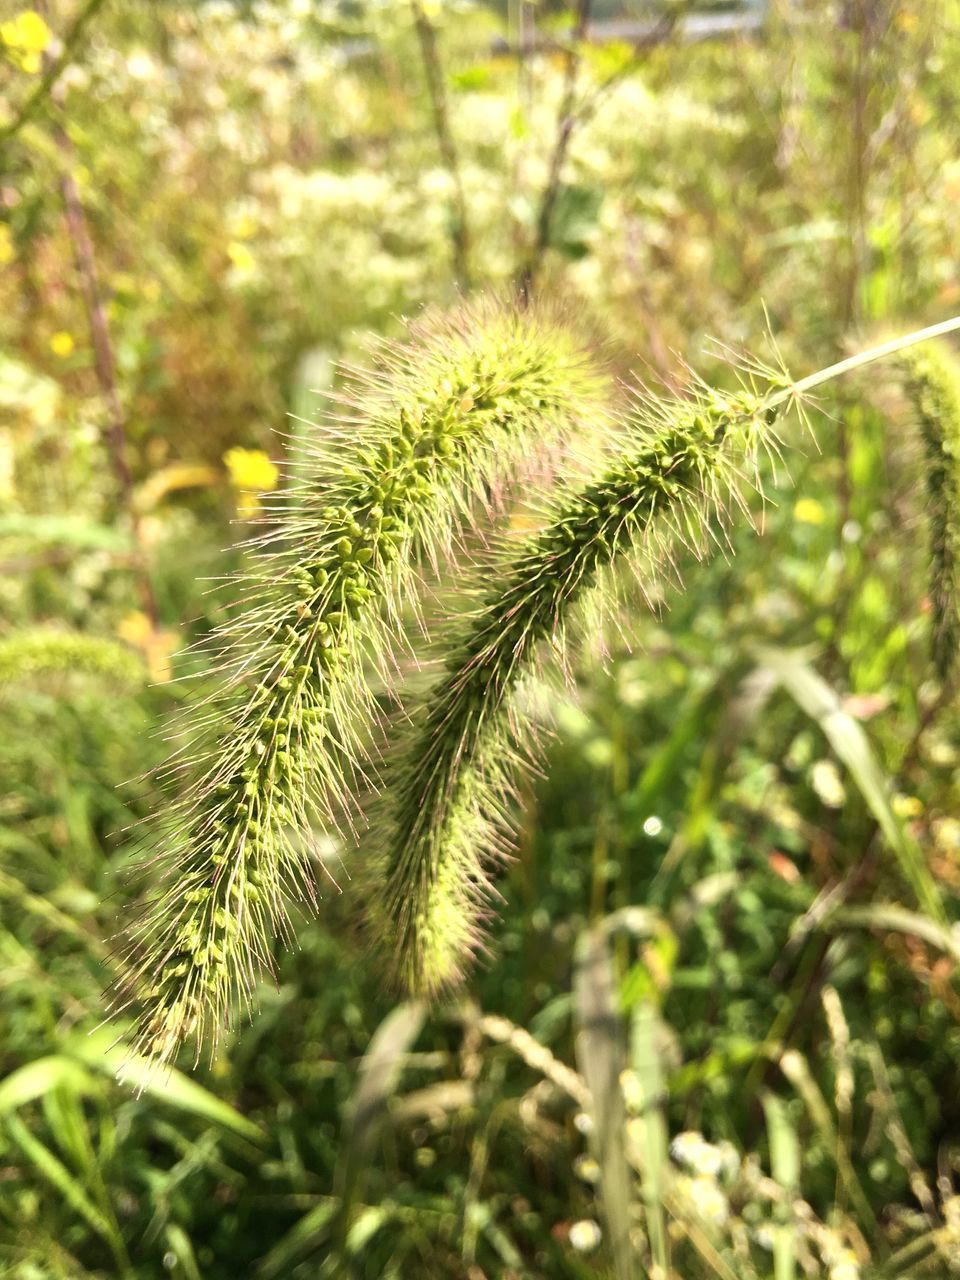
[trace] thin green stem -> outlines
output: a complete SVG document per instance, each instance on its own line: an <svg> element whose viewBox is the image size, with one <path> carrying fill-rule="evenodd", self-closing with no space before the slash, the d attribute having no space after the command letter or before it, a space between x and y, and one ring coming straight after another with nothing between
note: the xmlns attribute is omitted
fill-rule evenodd
<svg viewBox="0 0 960 1280"><path fill-rule="evenodd" d="M873 347L847 358L791 384L785 389L774 394L767 402L772 407L801 396L830 381L923 342L960 330L960 315Z"/></svg>

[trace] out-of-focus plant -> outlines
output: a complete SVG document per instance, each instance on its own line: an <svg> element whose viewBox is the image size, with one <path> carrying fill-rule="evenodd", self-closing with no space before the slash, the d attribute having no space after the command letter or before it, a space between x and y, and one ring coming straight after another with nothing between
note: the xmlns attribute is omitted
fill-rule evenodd
<svg viewBox="0 0 960 1280"><path fill-rule="evenodd" d="M453 299L456 179L443 156L411 2L10 3L0 13L16 34L0 52L0 647L20 663L0 688L0 1270L15 1277L308 1275L339 1270L361 1275L587 1276L624 1264L691 1277L852 1274L948 1274L956 1245L958 1017L955 937L937 910L918 910L902 879L942 899L948 919L960 888L957 706L928 660L937 612L928 572L937 503L917 501L927 474L915 410L882 375L809 408L820 449L788 454L796 493L725 529L737 559L700 565L677 543L682 594L619 572L620 626L592 614L566 638L563 684L544 666L517 688L512 711L523 736L542 723L542 776L519 781L516 861L502 868L495 962L473 967L463 1001L397 1011L349 927L362 885L327 900L321 919L294 917L299 949L273 948L257 1020L227 1028L215 1063L162 1080L131 1054L128 1024L95 1036L105 975L132 981L113 944L123 908L154 886L133 839L144 817L184 798L177 778L154 781L173 707L209 681L209 649L189 645L244 612L251 489L230 482L229 451L298 469L338 359L367 362L366 333L401 334L411 312ZM684 386L684 360L719 389L733 384L702 335L758 350L767 317L789 367L816 367L874 322L899 331L957 305L957 0L751 6L752 34L687 42L703 5L647 9L594 0L586 40L576 41L574 4L460 4L425 3L469 232L470 281L509 289L537 244L545 191L554 193L536 283L612 336L610 362ZM115 352L134 493L162 621L153 628L135 591L136 550L103 446L106 419L62 199L64 130ZM579 1011L589 990L576 940L610 913L606 990L591 1028ZM419 705L434 677L405 671L388 696L369 670L379 709ZM531 491L509 519L523 545L541 520ZM461 616L476 603L444 579L443 609ZM319 827L309 833L327 859L357 860ZM572 126L551 184L572 65ZM709 6L708 24L729 31L743 6ZM241 572L215 593L206 579Z"/></svg>

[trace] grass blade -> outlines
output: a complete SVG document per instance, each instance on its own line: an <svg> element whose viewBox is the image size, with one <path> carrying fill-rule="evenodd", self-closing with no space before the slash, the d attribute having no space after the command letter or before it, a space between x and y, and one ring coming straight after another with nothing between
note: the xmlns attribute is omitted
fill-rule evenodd
<svg viewBox="0 0 960 1280"><path fill-rule="evenodd" d="M592 1103L593 1139L600 1168L602 1197L615 1273L619 1280L629 1280L633 1273L629 1239L629 1176L625 1150L624 1103L619 1081L625 1062L614 975L605 936L601 929L589 929L578 943L574 981L574 1005L578 1029L576 1045L580 1070L590 1091Z"/></svg>
<svg viewBox="0 0 960 1280"><path fill-rule="evenodd" d="M960 928L955 924L949 928L925 916L894 904L880 903L840 907L827 917L829 923L852 927L876 928L911 935L933 945L960 963Z"/></svg>
<svg viewBox="0 0 960 1280"><path fill-rule="evenodd" d="M57 1054L36 1059L13 1071L0 1082L0 1116L9 1113L29 1102L42 1097L58 1087L67 1087L77 1093L90 1093L94 1083L85 1068L69 1057Z"/></svg>
<svg viewBox="0 0 960 1280"><path fill-rule="evenodd" d="M115 1223L110 1222L89 1197L79 1181L53 1153L31 1133L19 1117L11 1114L6 1119L5 1124L11 1136L45 1179L59 1192L70 1207L85 1220L94 1232L107 1242L120 1266L122 1275L129 1275L129 1264L123 1242Z"/></svg>
<svg viewBox="0 0 960 1280"><path fill-rule="evenodd" d="M797 1133L781 1100L769 1092L764 1092L762 1099L769 1140L771 1171L774 1179L783 1189L791 1206L798 1193L800 1173L800 1147ZM795 1231L792 1223L779 1223L775 1229L773 1250L775 1280L795 1280Z"/></svg>
<svg viewBox="0 0 960 1280"><path fill-rule="evenodd" d="M138 1094L144 1093L189 1113L233 1131L240 1136L256 1143L263 1143L264 1135L259 1126L199 1084L174 1068L160 1070L146 1058L133 1054L122 1044L114 1044L108 1032L73 1041L69 1047L72 1055L121 1084L132 1087Z"/></svg>
<svg viewBox="0 0 960 1280"><path fill-rule="evenodd" d="M818 724L837 756L847 768L899 864L919 903L928 914L942 924L946 923L943 905L934 880L924 863L918 848L896 817L890 804L887 783L861 725L844 710L836 693L813 669L800 653L766 647L759 649L761 664L770 670L801 709Z"/></svg>
<svg viewBox="0 0 960 1280"><path fill-rule="evenodd" d="M404 1058L419 1035L427 1009L421 1000L401 1003L387 1015L373 1036L362 1061L358 1085L349 1103L344 1120L342 1149L343 1155L336 1172L335 1189L340 1201L340 1213L336 1237L341 1253L347 1243L352 1205L360 1194L365 1172Z"/></svg>
<svg viewBox="0 0 960 1280"><path fill-rule="evenodd" d="M666 1094L665 1075L659 1039L660 1024L656 1009L649 1001L643 1001L634 1008L631 1024L630 1049L631 1065L639 1083L639 1104L643 1135L641 1159L643 1196L646 1209L646 1221L652 1257L663 1275L669 1274L668 1238L663 1203L668 1187L669 1172L668 1155L668 1130L663 1107Z"/></svg>

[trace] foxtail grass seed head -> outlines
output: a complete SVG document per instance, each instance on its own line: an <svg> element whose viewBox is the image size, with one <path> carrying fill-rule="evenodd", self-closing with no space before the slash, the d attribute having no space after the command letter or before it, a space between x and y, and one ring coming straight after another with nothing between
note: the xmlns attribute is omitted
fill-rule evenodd
<svg viewBox="0 0 960 1280"><path fill-rule="evenodd" d="M955 356L943 345L933 343L901 353L899 362L904 384L921 431L925 452L931 563L929 592L931 616L931 654L939 677L946 682L955 672L960 644L960 367Z"/></svg>
<svg viewBox="0 0 960 1280"><path fill-rule="evenodd" d="M508 850L516 775L522 760L512 725L514 693L545 647L560 648L565 628L585 599L609 589L605 571L630 553L641 552L650 564L676 540L700 547L739 496L745 478L756 483L755 460L758 449L776 447L772 427L781 412L794 407L803 418L805 399L827 383L885 358L907 358L908 350L960 328L958 316L853 355L794 382L783 369L737 360L750 388L726 398L702 384L693 400L665 402L643 395L630 435L606 470L579 490L561 491L545 527L516 550L508 548L479 607L453 639L444 674L410 729L402 729L387 756L387 785L376 819L370 916L373 936L386 944L390 968L399 984L416 993L432 994L456 983L482 940L482 921L492 895L490 867ZM943 557L953 573L952 549Z"/></svg>
<svg viewBox="0 0 960 1280"><path fill-rule="evenodd" d="M709 521L724 518L745 477L753 480L757 447L771 444L774 409L748 391L724 397L708 391L695 400L640 406L614 459L583 487L558 494L544 528L517 547L507 547L477 610L458 631L444 675L431 693L419 723L401 729L387 757L387 787L374 828L378 844L373 883L372 933L385 941L394 978L412 992L432 994L457 982L481 939L481 922L491 894L490 869L505 851L519 757L512 725L513 695L547 646L558 642L576 609L591 592L607 590L603 571L633 552L655 557L678 538L699 547L706 541Z"/></svg>
<svg viewBox="0 0 960 1280"><path fill-rule="evenodd" d="M409 342L382 347L378 372L355 376L345 417L297 461L301 482L274 514L280 531L260 540L258 562L239 621L216 637L228 671L221 688L194 712L181 788L185 796L173 815L161 852L162 887L132 941L145 1009L138 1027L137 1048L169 1060L187 1034L220 1027L233 1000L247 998L260 972L270 971L273 942L287 931L288 902L315 897L317 875L334 880L311 834L316 825L344 823L348 797L364 782L365 728L375 716L370 670L385 672L401 619L416 593L418 563L442 556L462 516L488 500L515 463L543 443L602 416L607 384L594 359L554 316L481 305L417 325Z"/></svg>

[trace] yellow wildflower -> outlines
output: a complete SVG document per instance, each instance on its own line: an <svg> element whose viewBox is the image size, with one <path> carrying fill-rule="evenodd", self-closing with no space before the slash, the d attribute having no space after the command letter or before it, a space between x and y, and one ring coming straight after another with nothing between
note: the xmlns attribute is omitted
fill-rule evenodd
<svg viewBox="0 0 960 1280"><path fill-rule="evenodd" d="M66 331L58 331L52 335L49 341L49 345L52 352L60 358L65 358L71 355L75 349L75 343L71 334Z"/></svg>
<svg viewBox="0 0 960 1280"><path fill-rule="evenodd" d="M0 265L4 265L12 261L15 255L15 251L12 234L8 225L4 223L0 223Z"/></svg>
<svg viewBox="0 0 960 1280"><path fill-rule="evenodd" d="M252 273L256 264L255 257L246 245L238 241L233 241L227 247L227 252L230 259L237 271L245 275Z"/></svg>
<svg viewBox="0 0 960 1280"><path fill-rule="evenodd" d="M0 40L5 47L11 61L22 70L30 74L37 74L42 68L42 54L52 40L52 32L40 13L30 10L26 10L0 25Z"/></svg>
<svg viewBox="0 0 960 1280"><path fill-rule="evenodd" d="M824 507L814 498L801 498L794 504L794 518L799 522L814 525L822 524L825 519Z"/></svg>
<svg viewBox="0 0 960 1280"><path fill-rule="evenodd" d="M0 502L10 501L15 497L16 489L15 454L12 432L6 428L0 428Z"/></svg>
<svg viewBox="0 0 960 1280"><path fill-rule="evenodd" d="M892 802L892 807L896 815L902 818L917 818L923 813L923 805L920 799L915 796L900 793L894 796Z"/></svg>
<svg viewBox="0 0 960 1280"><path fill-rule="evenodd" d="M230 483L237 491L237 510L240 517L247 518L256 514L260 506L257 495L275 489L279 475L278 468L263 451L246 449L238 446L228 450L223 457L229 473Z"/></svg>
<svg viewBox="0 0 960 1280"><path fill-rule="evenodd" d="M254 218L247 214L243 214L232 224L232 231L237 240L243 240L251 237L256 233L258 225Z"/></svg>
<svg viewBox="0 0 960 1280"><path fill-rule="evenodd" d="M274 489L279 475L278 466L261 450L247 449L238 446L230 449L224 454L224 461L230 474L231 483L237 488L263 492Z"/></svg>

